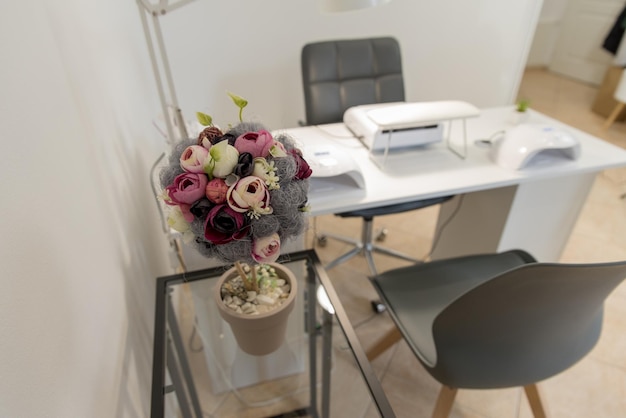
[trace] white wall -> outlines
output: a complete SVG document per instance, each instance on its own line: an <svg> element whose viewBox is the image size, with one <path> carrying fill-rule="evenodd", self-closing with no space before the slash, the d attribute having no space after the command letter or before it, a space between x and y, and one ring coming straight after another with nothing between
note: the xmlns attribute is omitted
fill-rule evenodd
<svg viewBox="0 0 626 418"><path fill-rule="evenodd" d="M0 2L0 49L3 53L0 68L1 203L0 240L1 289L0 294L0 417L147 417L151 371L154 297L154 276L171 271L162 260L165 252L148 186L149 166L162 150L163 142L151 135L150 116L145 108L155 89L142 60L144 45L133 1L117 0L106 2L66 0L61 8L55 1Z"/></svg>
<svg viewBox="0 0 626 418"><path fill-rule="evenodd" d="M171 272L148 182L149 166L166 146L150 124L159 108L135 1L124 0L27 0L0 3L0 108L2 216L0 220L2 283L0 295L0 417L147 417L152 353L154 277ZM257 115L271 127L293 126L303 114L299 69L299 50L305 42L318 39L390 34L399 38L403 47L409 100L460 98L484 107L512 102L525 61L541 1L500 0L419 2L396 0L380 9L335 16L319 15L311 0L231 0L227 2L199 1L162 19L184 111L190 115L197 110L209 111L225 124L236 117L224 93L229 89L252 100L248 116Z"/></svg>
<svg viewBox="0 0 626 418"><path fill-rule="evenodd" d="M527 62L527 67L547 67L551 62L561 27L561 23L565 13L569 0L544 0L537 25Z"/></svg>
<svg viewBox="0 0 626 418"><path fill-rule="evenodd" d="M260 1L231 0L219 2L201 0L161 18L182 109L189 120L199 110L212 114L216 123L225 124L236 121L236 114L225 93L228 89L243 96L250 101L247 117L259 117L271 128L296 126L298 120L303 119L304 111L300 73L300 50L306 42L327 39L390 35L399 39L402 48L407 98L411 101L454 99L467 100L481 107L509 104L515 100L520 75L524 68L542 1L488 0L471 1L453 0L426 1L398 0L377 8L332 15L319 13L314 0L266 0Z"/></svg>

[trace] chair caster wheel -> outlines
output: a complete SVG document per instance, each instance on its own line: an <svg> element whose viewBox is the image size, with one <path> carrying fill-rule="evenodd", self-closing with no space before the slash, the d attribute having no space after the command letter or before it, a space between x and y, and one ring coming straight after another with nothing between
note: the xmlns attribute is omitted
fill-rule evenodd
<svg viewBox="0 0 626 418"><path fill-rule="evenodd" d="M388 232L387 228L383 228L377 235L375 239L378 242L384 242L388 234Z"/></svg>
<svg viewBox="0 0 626 418"><path fill-rule="evenodd" d="M320 247L326 247L328 242L328 240L326 236L319 236L317 239L317 245Z"/></svg>
<svg viewBox="0 0 626 418"><path fill-rule="evenodd" d="M386 311L386 307L382 302L378 301L371 301L372 309L375 313L379 314L385 311Z"/></svg>

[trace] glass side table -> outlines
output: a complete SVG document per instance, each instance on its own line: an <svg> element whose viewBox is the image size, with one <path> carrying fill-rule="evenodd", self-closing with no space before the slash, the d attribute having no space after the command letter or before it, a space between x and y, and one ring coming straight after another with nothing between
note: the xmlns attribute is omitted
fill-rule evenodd
<svg viewBox="0 0 626 418"><path fill-rule="evenodd" d="M157 285L151 406L151 417L251 417L324 417L371 416L396 417L370 365L327 274L314 250L304 250L281 256L278 262L286 264L299 280L297 303L290 317L285 341L277 351L265 356L251 356L239 349L228 326L218 314L211 293L219 276L226 270L223 266L157 278Z"/></svg>

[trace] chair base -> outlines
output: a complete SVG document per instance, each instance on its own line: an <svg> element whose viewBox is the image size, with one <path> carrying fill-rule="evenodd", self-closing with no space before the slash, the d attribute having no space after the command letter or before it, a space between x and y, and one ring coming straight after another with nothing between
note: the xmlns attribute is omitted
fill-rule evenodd
<svg viewBox="0 0 626 418"><path fill-rule="evenodd" d="M531 409L535 418L546 418L546 414L539 394L538 388L536 384L523 386Z"/></svg>
<svg viewBox="0 0 626 418"><path fill-rule="evenodd" d="M440 391L433 411L432 418L448 418L451 411L458 390L455 388L453 388L443 385Z"/></svg>
<svg viewBox="0 0 626 418"><path fill-rule="evenodd" d="M404 260L413 263L418 263L422 261L416 258L395 250L380 246L374 243L373 234L373 220L370 218L363 218L362 235L361 240L353 239L333 234L324 234L325 237L331 238L354 246L355 247L328 263L324 268L328 270L341 264L358 255L363 255L366 259L370 270L373 275L378 274L373 258L372 254L377 253Z"/></svg>
<svg viewBox="0 0 626 418"><path fill-rule="evenodd" d="M458 389L443 385L440 391L433 411L432 418L445 418L449 417ZM524 385L524 389L531 409L535 418L547 418L540 398L538 389L536 384Z"/></svg>
<svg viewBox="0 0 626 418"><path fill-rule="evenodd" d="M390 330L370 348L366 352L367 361L372 361L392 346L402 339L402 335L398 328L395 326ZM443 385L438 396L432 416L434 418L447 418L452 408L457 391L457 389ZM547 418L536 383L524 386L524 390L534 417L537 418Z"/></svg>
<svg viewBox="0 0 626 418"><path fill-rule="evenodd" d="M366 351L366 356L369 361L372 361L392 346L402 339L402 335L398 328L395 326L390 330L380 339L371 347Z"/></svg>

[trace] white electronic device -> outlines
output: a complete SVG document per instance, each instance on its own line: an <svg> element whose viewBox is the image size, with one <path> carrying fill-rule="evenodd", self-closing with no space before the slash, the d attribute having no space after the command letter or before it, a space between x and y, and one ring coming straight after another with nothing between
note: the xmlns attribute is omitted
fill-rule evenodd
<svg viewBox="0 0 626 418"><path fill-rule="evenodd" d="M461 101L436 101L432 102L401 102L383 103L351 107L344 114L343 121L356 137L360 139L370 151L375 152L390 149L420 146L441 141L443 137L443 129L442 122L452 120L478 116L480 112L478 108L468 103Z"/></svg>
<svg viewBox="0 0 626 418"><path fill-rule="evenodd" d="M493 144L492 157L497 164L503 167L518 170L531 166L554 164L560 160L576 160L580 155L580 142L568 132L557 129L552 126L543 124L521 124L507 130L503 136Z"/></svg>
<svg viewBox="0 0 626 418"><path fill-rule="evenodd" d="M349 151L343 147L335 144L331 141L320 140L318 144L307 144L300 147L304 157L312 170L312 175L310 178L310 189L319 192L328 192L341 187L352 187L360 189L364 189L365 185L363 176L356 162L352 157Z"/></svg>

